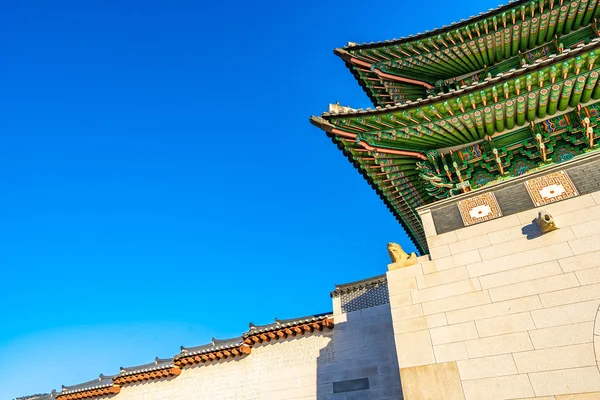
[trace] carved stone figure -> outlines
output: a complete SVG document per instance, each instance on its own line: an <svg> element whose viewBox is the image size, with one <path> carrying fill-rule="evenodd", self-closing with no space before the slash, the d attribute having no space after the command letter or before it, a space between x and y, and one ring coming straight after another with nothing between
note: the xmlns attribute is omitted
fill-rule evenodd
<svg viewBox="0 0 600 400"><path fill-rule="evenodd" d="M537 219L536 217L536 222L542 234L558 229L555 222L554 218L546 211L543 210L539 212Z"/></svg>
<svg viewBox="0 0 600 400"><path fill-rule="evenodd" d="M390 242L387 247L392 263L388 266L390 270L401 268L417 264L417 256L414 252L409 255L403 251L402 247L396 243Z"/></svg>

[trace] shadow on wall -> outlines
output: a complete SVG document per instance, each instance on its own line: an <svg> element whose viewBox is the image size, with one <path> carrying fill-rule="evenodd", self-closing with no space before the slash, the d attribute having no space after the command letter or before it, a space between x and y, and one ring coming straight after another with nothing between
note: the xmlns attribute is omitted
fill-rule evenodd
<svg viewBox="0 0 600 400"><path fill-rule="evenodd" d="M356 291L353 296L346 296L342 301L342 314L334 315L335 323L332 339L327 346L321 349L317 362L317 400L352 400L365 399L382 400L403 399L399 370L395 346L387 283L383 290L382 285Z"/></svg>
<svg viewBox="0 0 600 400"><path fill-rule="evenodd" d="M535 219L529 224L524 226L521 230L522 234L525 236L527 240L531 240L541 236L542 234L537 224Z"/></svg>

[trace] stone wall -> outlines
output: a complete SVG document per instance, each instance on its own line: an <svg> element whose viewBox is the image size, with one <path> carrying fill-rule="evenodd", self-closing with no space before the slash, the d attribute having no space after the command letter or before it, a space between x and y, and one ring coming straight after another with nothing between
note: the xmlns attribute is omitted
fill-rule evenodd
<svg viewBox="0 0 600 400"><path fill-rule="evenodd" d="M395 349L389 300L385 276L381 276L376 284L362 285L345 285L344 292L333 298L335 328L282 340L253 345L252 353L245 357L183 368L179 376L123 385L115 400L271 400L296 399L341 400L364 399L388 400L401 398L400 376Z"/></svg>
<svg viewBox="0 0 600 400"><path fill-rule="evenodd" d="M472 400L505 399L583 400L600 399L600 201L600 192L584 195L437 235L430 211L422 210L421 214L428 237L431 259L406 268L387 272L395 340L405 399L461 399ZM532 223L540 209L548 210L555 218L559 229L542 235Z"/></svg>
<svg viewBox="0 0 600 400"><path fill-rule="evenodd" d="M331 363L322 364L319 370L319 400L351 400L365 399L396 400L402 398L402 393L393 332L387 282L384 277L377 277L370 281L347 285L340 293L333 293L335 327L333 331L333 339L330 345L334 350L334 358Z"/></svg>
<svg viewBox="0 0 600 400"><path fill-rule="evenodd" d="M178 378L149 381L136 385L124 385L116 400L221 399L242 400L265 399L315 399L317 391L317 376L319 356L328 360L327 349L332 339L333 331L324 331L319 333L286 340L273 342L255 347L250 355L244 358L184 368Z"/></svg>

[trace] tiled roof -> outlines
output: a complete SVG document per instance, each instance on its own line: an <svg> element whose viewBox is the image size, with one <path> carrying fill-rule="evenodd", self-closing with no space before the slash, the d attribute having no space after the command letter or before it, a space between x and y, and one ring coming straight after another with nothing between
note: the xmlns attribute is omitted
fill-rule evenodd
<svg viewBox="0 0 600 400"><path fill-rule="evenodd" d="M252 323L249 324L250 328L248 332L244 334L243 338L260 333L263 333L293 326L301 325L318 321L325 319L332 316L331 313L322 313L324 314L319 314L298 318L282 320L275 319L275 322L271 323L272 324L260 325L258 326Z"/></svg>
<svg viewBox="0 0 600 400"><path fill-rule="evenodd" d="M194 364L211 362L229 358L240 357L250 353L250 348L242 342L242 338L235 338L222 340L212 339L211 343L205 345L189 348L181 347L181 353L175 356L174 361L177 366L183 366L187 364Z"/></svg>
<svg viewBox="0 0 600 400"><path fill-rule="evenodd" d="M250 345L244 341L249 338L258 335L283 329L295 329L292 335L309 333L326 328L333 329L333 321L331 313L326 313L285 320L275 319L275 323L259 326L250 323L250 330L239 337L223 340L213 339L210 343L194 347L181 347L180 353L171 358L161 359L157 357L153 362L141 365L128 367L121 367L119 374L111 376L100 375L97 379L71 386L62 386L62 391L58 392L54 391L50 394L41 394L18 398L17 400L69 400L88 399L109 396L120 392L120 386L141 381L164 378L173 378L181 374L181 368L186 366L213 362L228 358L241 357L250 354L252 346L263 342L263 339L250 340ZM286 336L282 333L279 337Z"/></svg>
<svg viewBox="0 0 600 400"><path fill-rule="evenodd" d="M52 393L48 394L35 394L27 396L15 398L15 400L50 400L55 399L55 398Z"/></svg>
<svg viewBox="0 0 600 400"><path fill-rule="evenodd" d="M173 362L173 358L164 359L160 359L156 357L154 362L138 366L130 367L125 367L127 368L121 367L120 369L121 371L119 375L121 376L126 375L130 375L142 372L148 372L171 367L174 366Z"/></svg>
<svg viewBox="0 0 600 400"><path fill-rule="evenodd" d="M184 356L197 355L213 352L215 351L233 348L242 345L242 338L240 337L235 338L220 340L213 338L211 343L199 346L187 348L181 345L181 353L175 356L176 360Z"/></svg>
<svg viewBox="0 0 600 400"><path fill-rule="evenodd" d="M562 60L569 59L582 53L592 50L600 48L600 38L593 38L586 44L580 44L572 49L566 49L560 54L550 54L547 59L535 61L533 64L527 64L520 68L501 73L491 78L487 78L482 81L463 86L458 90L452 90L446 93L440 93L437 95L431 95L424 99L418 99L414 101L408 100L403 103L398 103L394 105L388 105L384 107L378 106L374 108L358 109L354 109L350 107L336 107L327 112L322 113L322 117L370 115L392 112L410 109L437 102L453 98L459 95L464 94L485 88L505 81L505 80L521 76ZM314 119L319 117L310 117Z"/></svg>
<svg viewBox="0 0 600 400"><path fill-rule="evenodd" d="M579 43L559 54L548 57L449 92L414 101L382 107L355 110L347 107L334 106L320 117L311 116L311 123L323 130L375 190L402 225L421 254L427 254L427 243L422 225L416 209L446 196L455 195L421 177L422 173L416 166L425 158L439 153L439 162L447 162L446 158L459 157L459 151L474 146L499 147L502 155L521 151L507 147L503 133L518 127L527 129L523 120L514 125L515 113L509 114L511 126L504 125L504 114L523 105L533 110L527 113L527 122L533 122L532 113L550 119L557 111L542 111L543 103L536 99L561 90L570 97L566 100L573 107L578 106L582 97L570 92L574 83L594 86L600 69L596 61L600 47L600 38L592 38L588 44ZM462 176L457 173L447 179L473 184L475 175L492 173L491 181L506 173L517 174L507 159L501 172L490 148L486 148L482 161L464 164L463 159L450 161L448 172L457 167ZM516 144L522 138L514 136ZM492 125L486 125L491 116ZM496 114L501 115L496 123ZM466 190L455 186L455 190Z"/></svg>
<svg viewBox="0 0 600 400"><path fill-rule="evenodd" d="M114 383L119 385L153 379L164 378L170 376L176 376L180 374L180 370L174 363L174 358L162 359L156 357L154 362L138 366L123 368L122 366L120 373L113 378Z"/></svg>
<svg viewBox="0 0 600 400"><path fill-rule="evenodd" d="M374 277L344 284L335 284L336 289L330 293L332 298L338 297L345 293L353 292L361 289L370 287L382 284L387 282L387 278L385 274Z"/></svg>
<svg viewBox="0 0 600 400"><path fill-rule="evenodd" d="M470 24L489 17L495 14L499 14L507 10L511 9L520 4L527 4L531 3L531 0L511 0L505 5L500 5L495 8L491 8L485 12L481 12L476 16L471 16L467 19L463 19L457 22L453 22L447 25L422 32L416 34L412 34L406 37L396 38L389 40L368 43L364 42L359 44L350 42L348 45L343 47L343 49L348 50L364 49L387 45L399 44L412 41L420 40L433 35L438 35L447 31L459 28L466 25Z"/></svg>
<svg viewBox="0 0 600 400"><path fill-rule="evenodd" d="M114 384L113 379L116 376L107 376L100 374L98 379L79 384L70 386L62 385L62 391L55 393L57 400L76 400L110 395L119 393L120 387Z"/></svg>
<svg viewBox="0 0 600 400"><path fill-rule="evenodd" d="M107 376L100 374L98 378L87 382L75 385L69 386L62 385L62 390L60 394L79 392L88 390L93 389L97 389L112 386L113 382L113 376Z"/></svg>
<svg viewBox="0 0 600 400"><path fill-rule="evenodd" d="M326 328L332 329L334 324L333 317L331 313L308 316L300 318L285 320L280 320L276 319L275 322L267 325L257 326L250 322L250 331L244 334L244 343L250 346L273 340L285 339L291 336L301 335L314 332L315 330L320 331Z"/></svg>

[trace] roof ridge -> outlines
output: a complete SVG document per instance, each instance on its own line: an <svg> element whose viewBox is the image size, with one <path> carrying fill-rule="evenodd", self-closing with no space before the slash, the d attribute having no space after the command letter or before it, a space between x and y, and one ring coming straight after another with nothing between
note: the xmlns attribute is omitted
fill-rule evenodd
<svg viewBox="0 0 600 400"><path fill-rule="evenodd" d="M159 366L163 367L167 367L174 362L174 358L169 358L161 359L156 356L154 361L149 363L128 367L120 367L120 373L130 372Z"/></svg>
<svg viewBox="0 0 600 400"><path fill-rule="evenodd" d="M289 327L295 324L301 324L309 322L313 322L323 320L329 318L333 315L333 312L323 313L310 315L302 317L282 320L275 318L275 321L269 324L260 325L256 325L251 322L249 323L250 329L248 332L244 333L243 338L247 338L248 337L256 334L279 329L283 327Z"/></svg>
<svg viewBox="0 0 600 400"><path fill-rule="evenodd" d="M344 293L351 291L358 290L363 288L385 283L387 282L387 275L384 274L356 281L343 284L336 284L335 287L337 288L330 293L331 297L336 297Z"/></svg>
<svg viewBox="0 0 600 400"><path fill-rule="evenodd" d="M62 393L68 392L72 392L90 389L91 388L107 386L112 385L113 379L116 375L105 375L101 373L98 378L85 382L78 384L72 385L70 386L62 385Z"/></svg>
<svg viewBox="0 0 600 400"><path fill-rule="evenodd" d="M400 44L418 40L459 28L484 19L496 14L509 10L518 5L531 3L533 0L511 0L505 5L500 5L495 8L491 8L487 11L480 12L478 15L463 19L457 22L453 22L448 25L418 33L389 40L365 43L365 42L359 44L354 42L350 42L345 46L340 49L347 50L368 49L388 45Z"/></svg>

